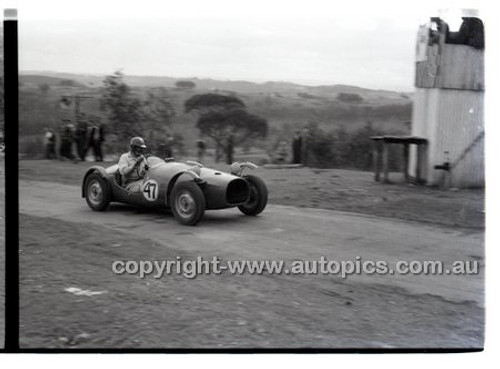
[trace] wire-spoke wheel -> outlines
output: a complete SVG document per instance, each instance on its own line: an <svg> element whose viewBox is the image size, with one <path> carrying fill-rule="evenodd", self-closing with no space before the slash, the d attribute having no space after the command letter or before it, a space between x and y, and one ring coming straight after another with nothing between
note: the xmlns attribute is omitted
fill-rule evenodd
<svg viewBox="0 0 500 369"><path fill-rule="evenodd" d="M199 222L205 211L205 197L203 192L199 186L191 180L187 182L180 182L176 184L171 193L170 198L171 209L174 216L181 224L188 225L195 225Z"/></svg>
<svg viewBox="0 0 500 369"><path fill-rule="evenodd" d="M97 211L102 211L106 209L109 204L111 199L109 187L107 182L100 174L96 173L91 173L88 177L86 181L85 190L86 200L88 205L92 210Z"/></svg>

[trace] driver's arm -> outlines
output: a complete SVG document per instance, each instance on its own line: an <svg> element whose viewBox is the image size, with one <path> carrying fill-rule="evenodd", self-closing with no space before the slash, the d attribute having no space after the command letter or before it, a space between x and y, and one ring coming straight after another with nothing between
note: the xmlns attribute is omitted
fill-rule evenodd
<svg viewBox="0 0 500 369"><path fill-rule="evenodd" d="M141 155L138 159L137 163L138 167L138 172L140 177L142 178L147 174L145 173L149 170L149 166L147 160L145 156Z"/></svg>
<svg viewBox="0 0 500 369"><path fill-rule="evenodd" d="M125 154L121 156L118 164L120 173L122 176L126 176L130 174L134 169L142 160L139 158L131 163L129 165L128 157L127 159L127 154Z"/></svg>

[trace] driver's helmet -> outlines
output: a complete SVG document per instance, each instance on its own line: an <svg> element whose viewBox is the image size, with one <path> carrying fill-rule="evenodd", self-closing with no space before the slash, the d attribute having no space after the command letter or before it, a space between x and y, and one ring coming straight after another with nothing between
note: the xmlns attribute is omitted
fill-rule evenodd
<svg viewBox="0 0 500 369"><path fill-rule="evenodd" d="M146 146L144 141L143 138L139 137L133 137L130 142L130 147L133 148L139 148L146 149Z"/></svg>

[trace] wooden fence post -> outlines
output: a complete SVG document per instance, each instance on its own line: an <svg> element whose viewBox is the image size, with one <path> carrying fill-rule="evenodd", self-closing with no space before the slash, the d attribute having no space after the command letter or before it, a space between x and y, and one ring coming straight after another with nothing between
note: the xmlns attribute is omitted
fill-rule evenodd
<svg viewBox="0 0 500 369"><path fill-rule="evenodd" d="M384 178L384 182L387 183L389 182L389 155L388 144L384 140L383 144L382 149L383 147L382 154L382 165Z"/></svg>

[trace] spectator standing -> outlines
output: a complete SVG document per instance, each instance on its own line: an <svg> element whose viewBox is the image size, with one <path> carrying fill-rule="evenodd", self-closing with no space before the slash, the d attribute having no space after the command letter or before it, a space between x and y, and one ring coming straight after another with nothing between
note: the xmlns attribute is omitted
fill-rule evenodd
<svg viewBox="0 0 500 369"><path fill-rule="evenodd" d="M302 136L300 131L296 131L292 142L293 164L298 164L302 162L301 158L302 154Z"/></svg>
<svg viewBox="0 0 500 369"><path fill-rule="evenodd" d="M61 142L60 155L62 159L67 158L65 159L75 160L75 158L72 151L72 145L74 141L74 126L71 124L66 124L63 129L62 133L61 134Z"/></svg>
<svg viewBox="0 0 500 369"><path fill-rule="evenodd" d="M206 149L206 145L205 141L201 138L200 137L197 141L197 152L198 162L202 163L204 159Z"/></svg>
<svg viewBox="0 0 500 369"><path fill-rule="evenodd" d="M80 114L78 118L77 123L75 139L76 142L78 155L81 161L85 161L85 155L87 150L88 130L88 125L86 120L84 114Z"/></svg>
<svg viewBox="0 0 500 369"><path fill-rule="evenodd" d="M173 157L173 147L174 141L173 137L169 135L166 140L165 145L165 157L169 158L172 157Z"/></svg>
<svg viewBox="0 0 500 369"><path fill-rule="evenodd" d="M98 137L96 147L97 150L96 155L96 161L103 161L103 149L102 151L103 144L105 140L105 126L103 123L99 124L98 133Z"/></svg>
<svg viewBox="0 0 500 369"><path fill-rule="evenodd" d="M98 161L98 151L99 149L97 148L98 142L98 127L94 125L89 128L89 132L86 149L85 150L84 156L85 158L87 154L90 149L92 149L93 154L96 161Z"/></svg>
<svg viewBox="0 0 500 369"><path fill-rule="evenodd" d="M55 133L50 129L46 128L44 129L45 133L44 138L45 154L45 158L51 160L49 159L53 159L56 157L55 146L56 142L56 138Z"/></svg>
<svg viewBox="0 0 500 369"><path fill-rule="evenodd" d="M280 140L277 146L276 153L276 159L279 165L280 164L285 164L288 154L289 147L289 143L285 140Z"/></svg>
<svg viewBox="0 0 500 369"><path fill-rule="evenodd" d="M302 132L301 137L302 135L302 139L301 146L302 146L301 151L301 160L303 165L306 166L308 165L308 161L309 157L308 158L309 142L310 130L306 127Z"/></svg>

